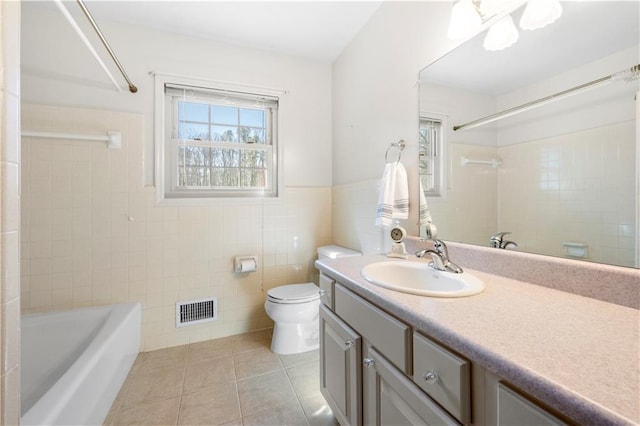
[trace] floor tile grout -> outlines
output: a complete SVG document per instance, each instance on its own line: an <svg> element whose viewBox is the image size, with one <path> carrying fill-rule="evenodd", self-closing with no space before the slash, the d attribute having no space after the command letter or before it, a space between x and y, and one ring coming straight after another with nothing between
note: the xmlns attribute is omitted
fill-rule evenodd
<svg viewBox="0 0 640 426"><path fill-rule="evenodd" d="M189 418L187 407L183 405L186 395L194 395L208 388L231 384L235 387L235 402L239 419L226 421L225 423L237 421L240 425L245 423L245 417L239 383L276 373L283 374L295 399L295 405L291 405L292 400L288 403L284 400L276 402L276 406L270 407L248 415L255 420L255 416L271 414L288 416L293 415L291 409L299 413L294 416L301 415L305 425L310 426L312 417L308 417L302 402L302 396L297 391L292 378L293 370L306 364L313 368L312 364L318 362L317 357L312 354L297 359L295 353L291 358L278 354L273 354L274 358L267 356L259 361L265 363L265 369L270 369L269 365L278 365L275 369L267 371L260 371L262 365L257 369L253 369L244 364L244 371L250 373L247 377L239 378L238 370L239 366L238 359L251 352L263 351L269 349L269 340L264 337L264 331L233 337L227 341L231 347L227 354L210 358L206 355L208 346L201 346L198 350L202 359L191 358L196 352L195 346L203 342L185 345L184 354L180 356L180 347L170 348L156 352L141 353L124 384L118 404L113 406L108 418L113 421L118 419L122 413L148 403L154 403L175 398L176 396L145 399L132 403L128 408L124 408L131 387L137 376L146 374L145 380L149 380L149 372L157 368L159 372L172 370L171 363L182 363L182 374L177 397L177 411L175 419L175 425L180 424L182 417ZM216 382L212 384L205 381L195 383L191 382L190 391L186 391L188 377L189 367L198 363L219 360L230 357L233 370L232 379L220 383ZM297 382L301 392L308 393L309 386L304 383L307 379L304 374ZM325 419L324 413L322 422L335 424L335 420L331 415ZM145 364L158 366L145 371ZM278 413L274 414L275 410L283 410L289 414ZM212 343L211 348L212 352L216 353L216 346ZM316 424L320 417L313 417ZM136 392L140 386L139 382L135 387ZM150 386L158 384L152 380ZM155 364L146 364L151 361ZM247 358L242 361L247 363Z"/></svg>

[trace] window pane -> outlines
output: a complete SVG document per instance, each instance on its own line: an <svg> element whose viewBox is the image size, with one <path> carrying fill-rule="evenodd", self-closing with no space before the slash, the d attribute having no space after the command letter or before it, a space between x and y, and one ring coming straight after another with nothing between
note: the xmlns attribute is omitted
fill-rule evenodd
<svg viewBox="0 0 640 426"><path fill-rule="evenodd" d="M211 155L211 165L214 167L224 168L225 167L240 167L240 150L235 149L213 148Z"/></svg>
<svg viewBox="0 0 640 426"><path fill-rule="evenodd" d="M210 165L210 148L205 147L189 146L178 146L179 154L178 161L180 165L195 166L206 166Z"/></svg>
<svg viewBox="0 0 640 426"><path fill-rule="evenodd" d="M178 139L192 139L209 140L209 126L204 124L200 124L188 123L180 122L178 129Z"/></svg>
<svg viewBox="0 0 640 426"><path fill-rule="evenodd" d="M235 169L223 168L211 168L211 185L214 186L235 187L239 186L240 180L240 170L236 168Z"/></svg>
<svg viewBox="0 0 640 426"><path fill-rule="evenodd" d="M178 186L208 187L210 183L209 176L209 168L203 167L179 167L179 182Z"/></svg>
<svg viewBox="0 0 640 426"><path fill-rule="evenodd" d="M189 102L180 101L178 104L179 112L179 121L193 121L205 123L209 122L208 110L209 108L208 104Z"/></svg>
<svg viewBox="0 0 640 426"><path fill-rule="evenodd" d="M242 181L241 186L246 187L250 187L261 188L265 187L266 177L266 170L257 170L249 169L247 170L241 170L242 174Z"/></svg>
<svg viewBox="0 0 640 426"><path fill-rule="evenodd" d="M241 161L241 168L249 168L260 169L266 167L265 162L265 151L249 150L244 150L242 154Z"/></svg>
<svg viewBox="0 0 640 426"><path fill-rule="evenodd" d="M220 126L212 125L211 128L211 139L209 139L213 141L226 142L238 142L237 127Z"/></svg>
<svg viewBox="0 0 640 426"><path fill-rule="evenodd" d="M259 127L265 128L265 115L264 110L252 109L244 109L243 107L240 111L240 125L244 126Z"/></svg>
<svg viewBox="0 0 640 426"><path fill-rule="evenodd" d="M264 143L264 130L260 129L251 128L245 127L240 127L240 142L247 143Z"/></svg>
<svg viewBox="0 0 640 426"><path fill-rule="evenodd" d="M232 107L228 107L215 105L211 105L212 121L214 123L221 124L234 125L238 126L238 108Z"/></svg>

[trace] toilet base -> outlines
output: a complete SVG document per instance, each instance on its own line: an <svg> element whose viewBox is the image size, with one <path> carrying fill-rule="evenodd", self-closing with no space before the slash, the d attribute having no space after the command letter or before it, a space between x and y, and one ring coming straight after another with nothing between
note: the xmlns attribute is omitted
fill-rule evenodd
<svg viewBox="0 0 640 426"><path fill-rule="evenodd" d="M313 323L299 324L275 323L271 344L271 351L275 353L284 355L289 354L295 354L314 350L319 347L319 324L317 316Z"/></svg>

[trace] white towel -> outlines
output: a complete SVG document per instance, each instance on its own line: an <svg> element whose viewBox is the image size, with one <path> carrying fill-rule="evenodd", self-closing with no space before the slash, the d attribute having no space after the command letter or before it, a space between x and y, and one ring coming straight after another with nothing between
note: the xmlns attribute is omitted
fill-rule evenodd
<svg viewBox="0 0 640 426"><path fill-rule="evenodd" d="M419 197L419 225L426 225L432 223L432 218L428 206L424 192L422 182L420 179L419 190L420 190Z"/></svg>
<svg viewBox="0 0 640 426"><path fill-rule="evenodd" d="M407 174L403 165L399 162L386 163L380 185L380 190L376 216L376 226L388 227L392 226L395 219L408 219L409 204Z"/></svg>

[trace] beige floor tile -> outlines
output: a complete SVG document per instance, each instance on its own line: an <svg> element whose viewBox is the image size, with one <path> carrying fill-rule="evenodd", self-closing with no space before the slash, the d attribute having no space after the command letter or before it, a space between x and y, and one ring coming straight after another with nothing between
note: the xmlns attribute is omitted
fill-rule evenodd
<svg viewBox="0 0 640 426"><path fill-rule="evenodd" d="M164 367L177 368L184 367L188 349L187 345L174 347L142 353L142 365L136 371L136 373Z"/></svg>
<svg viewBox="0 0 640 426"><path fill-rule="evenodd" d="M237 392L236 385L234 382L201 389L194 393L183 395L180 407L180 411L178 425L220 425L232 422L237 422L241 420L241 416Z"/></svg>
<svg viewBox="0 0 640 426"><path fill-rule="evenodd" d="M136 425L151 425L155 426L164 425L175 425L177 421L180 401L180 396L175 398L160 400L138 404L117 414L114 424L119 426Z"/></svg>
<svg viewBox="0 0 640 426"><path fill-rule="evenodd" d="M243 417L258 413L266 410L288 405L297 404L297 398L284 371L279 371L239 381L238 382L238 390Z"/></svg>
<svg viewBox="0 0 640 426"><path fill-rule="evenodd" d="M306 417L298 404L288 406L280 407L271 410L267 410L253 415L243 417L243 426L304 426L308 425Z"/></svg>
<svg viewBox="0 0 640 426"><path fill-rule="evenodd" d="M232 356L232 340L231 336L226 338L222 338L191 344L188 347L187 363L191 363L200 362L213 359Z"/></svg>
<svg viewBox="0 0 640 426"><path fill-rule="evenodd" d="M286 369L287 374L296 394L300 398L305 398L314 396L320 393L319 370L319 363L315 361L310 362Z"/></svg>
<svg viewBox="0 0 640 426"><path fill-rule="evenodd" d="M324 398L320 393L316 395L308 398L301 398L300 401L308 422L312 426L340 426L337 420L334 416L331 409L326 402Z"/></svg>
<svg viewBox="0 0 640 426"><path fill-rule="evenodd" d="M319 355L317 350L295 355L277 355L270 351L272 328L260 331L140 354L107 417L104 424L114 426L134 424L170 425L180 424L241 426L246 425L289 425L338 426L337 422L319 392L318 362Z"/></svg>
<svg viewBox="0 0 640 426"><path fill-rule="evenodd" d="M187 365L185 375L184 388L183 393L191 393L201 388L226 383L232 382L236 381L233 359L231 356L222 358L212 359L196 363L191 363Z"/></svg>
<svg viewBox="0 0 640 426"><path fill-rule="evenodd" d="M234 356L234 362L237 380L248 378L274 371L283 369L279 356L266 348L263 348L255 350L241 353Z"/></svg>
<svg viewBox="0 0 640 426"><path fill-rule="evenodd" d="M144 370L134 375L129 383L125 392L125 396L122 402L122 409L128 409L141 402L172 398L181 395L182 391L184 376L184 368L170 368L166 367L149 370Z"/></svg>
<svg viewBox="0 0 640 426"><path fill-rule="evenodd" d="M258 331L239 335L232 337L232 349L234 354L238 354L244 352L264 348L270 348L272 329L266 329Z"/></svg>
<svg viewBox="0 0 640 426"><path fill-rule="evenodd" d="M306 363L314 361L319 362L319 350L315 350L309 351L297 354L283 355L279 355L282 362L285 368L287 368Z"/></svg>

